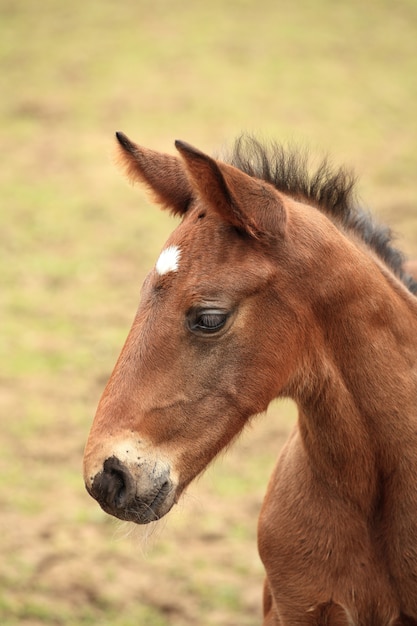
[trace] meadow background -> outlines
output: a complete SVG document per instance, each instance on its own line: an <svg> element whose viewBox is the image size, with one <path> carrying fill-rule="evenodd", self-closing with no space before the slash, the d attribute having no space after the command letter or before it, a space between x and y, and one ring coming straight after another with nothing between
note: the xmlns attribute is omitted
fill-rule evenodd
<svg viewBox="0 0 417 626"><path fill-rule="evenodd" d="M95 408L133 318L143 277L152 265L176 221L150 205L142 190L130 187L112 164L113 132L120 129L140 144L171 152L175 138L187 141L210 153L231 142L242 131L310 147L314 153L330 153L336 163L354 167L360 178L358 188L364 203L395 228L404 251L417 256L417 1L249 0L170 0L71 0L0 0L0 429L0 625L5 626L153 625L254 626L260 623L260 603L263 574L256 550L256 521L269 473L295 416L292 403L277 403L243 435L240 441L195 484L159 530L143 533L108 518L85 492L80 471L83 449Z"/></svg>

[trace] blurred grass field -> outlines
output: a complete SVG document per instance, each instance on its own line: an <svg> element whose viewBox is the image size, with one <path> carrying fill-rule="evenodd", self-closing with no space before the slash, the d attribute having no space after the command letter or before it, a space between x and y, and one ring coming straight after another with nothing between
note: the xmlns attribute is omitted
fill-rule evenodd
<svg viewBox="0 0 417 626"><path fill-rule="evenodd" d="M243 435L242 439L195 484L179 506L150 538L105 516L84 490L81 474L83 448L99 396L119 352L136 309L141 282L176 222L150 205L141 189L131 189L111 162L114 130L124 130L133 140L158 150L173 151L173 139L183 139L210 153L217 150L243 131L305 146L355 168L360 178L358 189L366 205L394 227L405 252L417 256L417 3L413 0L359 2L250 0L174 2L163 0L60 2L56 0L0 0L0 114L1 128L0 283L2 359L0 373L0 625L9 626L113 624L253 626L260 623L260 601L263 575L256 549L256 521L269 474L296 413L291 403L277 403Z"/></svg>

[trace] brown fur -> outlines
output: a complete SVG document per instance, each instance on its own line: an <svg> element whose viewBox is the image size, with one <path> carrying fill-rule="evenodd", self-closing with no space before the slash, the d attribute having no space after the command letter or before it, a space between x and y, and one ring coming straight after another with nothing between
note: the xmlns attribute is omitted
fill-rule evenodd
<svg viewBox="0 0 417 626"><path fill-rule="evenodd" d="M404 273L390 266L391 251L385 233L382 247L369 228L361 230L352 218L319 206L304 194L281 190L269 180L211 158L184 143L176 142L181 159L144 150L120 135L121 157L131 178L147 182L161 204L183 217L166 244L180 248L179 269L159 276L154 269L145 283L137 316L99 405L86 448L84 466L87 489L110 514L144 523L164 515L190 483L237 434L253 415L265 410L273 397L293 397L299 408L299 418L271 477L259 521L259 549L267 575L264 592L264 626L401 626L417 624L417 300L398 279Z"/></svg>

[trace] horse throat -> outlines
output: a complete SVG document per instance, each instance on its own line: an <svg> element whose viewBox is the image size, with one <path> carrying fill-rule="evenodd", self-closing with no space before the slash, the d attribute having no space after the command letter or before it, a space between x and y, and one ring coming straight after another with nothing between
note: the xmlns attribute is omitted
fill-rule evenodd
<svg viewBox="0 0 417 626"><path fill-rule="evenodd" d="M364 513L371 511L380 497L381 478L397 473L400 466L410 471L417 471L414 451L417 446L417 350L414 302L407 298L408 294L393 297L380 288L375 296L365 296L346 306L326 312L317 335L320 339L320 347L316 346L308 375L303 377L304 383L295 387L294 398L299 408L299 430L304 449L313 472L333 490L353 501Z"/></svg>

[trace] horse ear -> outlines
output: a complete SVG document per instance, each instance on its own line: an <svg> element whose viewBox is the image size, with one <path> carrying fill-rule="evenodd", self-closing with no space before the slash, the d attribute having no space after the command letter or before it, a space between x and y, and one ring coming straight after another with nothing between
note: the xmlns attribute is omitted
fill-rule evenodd
<svg viewBox="0 0 417 626"><path fill-rule="evenodd" d="M251 177L233 166L223 163L212 158L184 142L176 141L175 145L184 160L192 183L201 197L205 199L220 216L231 224L255 238L272 237L282 234L285 228L286 215L281 196L272 186L258 179Z"/></svg>
<svg viewBox="0 0 417 626"><path fill-rule="evenodd" d="M186 211L192 198L191 187L183 163L176 157L141 147L130 141L127 136L120 132L116 132L118 147L117 160L124 169L131 182L141 181L145 183L153 193L157 202L164 208L168 209L174 214L183 215Z"/></svg>

